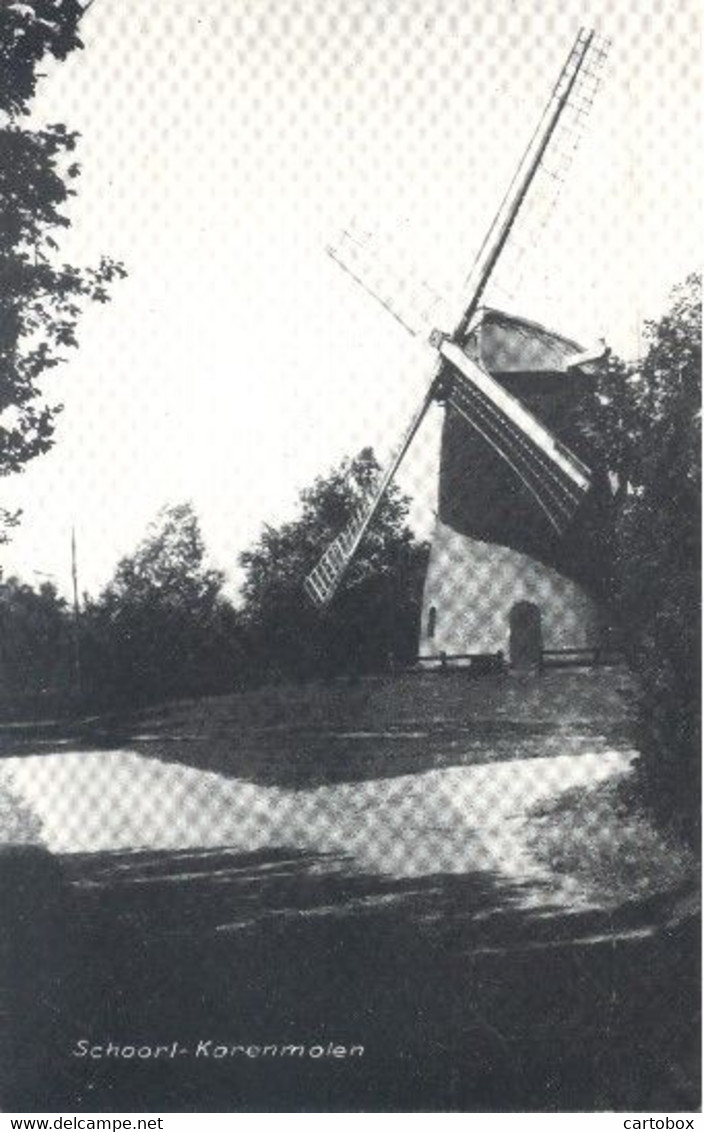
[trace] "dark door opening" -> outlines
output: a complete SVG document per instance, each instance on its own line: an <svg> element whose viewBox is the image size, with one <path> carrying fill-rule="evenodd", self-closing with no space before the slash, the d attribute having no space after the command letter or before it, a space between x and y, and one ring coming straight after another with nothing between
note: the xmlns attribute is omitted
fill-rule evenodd
<svg viewBox="0 0 704 1132"><path fill-rule="evenodd" d="M510 662L512 667L518 669L535 669L540 667L542 660L542 634L540 609L536 604L526 601L519 601L512 607L509 615L510 637Z"/></svg>

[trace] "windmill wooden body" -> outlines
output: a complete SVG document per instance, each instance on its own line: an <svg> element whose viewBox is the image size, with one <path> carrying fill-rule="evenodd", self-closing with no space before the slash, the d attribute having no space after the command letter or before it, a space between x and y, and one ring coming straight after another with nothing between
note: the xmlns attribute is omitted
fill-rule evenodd
<svg viewBox="0 0 704 1132"><path fill-rule="evenodd" d="M427 656L497 653L521 642L549 648L582 648L596 642L601 618L588 565L587 543L598 534L606 494L604 481L570 427L570 407L582 381L588 380L580 364L584 354L577 343L523 319L481 308L483 297L501 256L510 250L518 217L542 189L544 203L558 187L568 167L599 83L606 45L584 29L578 35L536 131L477 258L453 333L433 332L430 339L438 355L428 390L376 489L337 539L327 548L304 584L311 599L323 609L332 599L384 495L432 402L439 401L445 406L439 489L439 510L425 590L420 652Z"/></svg>

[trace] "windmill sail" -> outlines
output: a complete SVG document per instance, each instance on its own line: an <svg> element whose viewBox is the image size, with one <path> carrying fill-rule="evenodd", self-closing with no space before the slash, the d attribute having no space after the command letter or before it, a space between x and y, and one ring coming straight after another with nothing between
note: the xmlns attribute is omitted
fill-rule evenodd
<svg viewBox="0 0 704 1132"><path fill-rule="evenodd" d="M445 399L464 419L506 462L540 507L558 535L564 531L591 485L591 471L515 398L467 357L463 347L492 274L515 228L516 221L534 192L539 176L559 187L576 149L587 116L597 91L608 45L592 31L580 29L544 113L479 252L468 282L469 300L462 301L461 316L451 337L434 332L430 341L439 349L440 361L426 396L374 493L343 532L333 541L305 582L306 592L319 607L329 604L432 401ZM343 266L413 333L407 321L384 296L377 293L340 256L333 253Z"/></svg>
<svg viewBox="0 0 704 1132"><path fill-rule="evenodd" d="M514 299L530 266L534 264L536 252L552 215L586 129L590 111L601 84L610 45L609 40L593 35L582 66L575 80L575 84L554 131L549 148L538 168L528 198L522 211L520 226L512 232L502 253L498 268L493 274L487 291Z"/></svg>
<svg viewBox="0 0 704 1132"><path fill-rule="evenodd" d="M470 299L458 328L458 333L467 331L484 297L489 281L493 278L500 258L502 274L512 273L515 282L520 273L519 268L529 246L541 232L553 208L578 147L600 84L610 44L591 30L581 28L535 131L480 248L467 281L467 289ZM516 238L516 220L521 216L521 241Z"/></svg>
<svg viewBox="0 0 704 1132"><path fill-rule="evenodd" d="M446 398L462 417L502 456L537 502L557 532L561 534L571 520L591 482L591 471L541 423L539 419L484 370L471 360L456 343L446 339L440 346L440 354L454 367Z"/></svg>
<svg viewBox="0 0 704 1132"><path fill-rule="evenodd" d="M327 246L327 253L362 289L379 303L411 336L427 338L434 325L437 325L438 313L444 306L443 297L414 270L399 270L382 261L377 253L370 233L344 229L336 243Z"/></svg>
<svg viewBox="0 0 704 1132"><path fill-rule="evenodd" d="M399 445L380 480L365 502L355 512L349 523L327 548L316 566L305 580L304 587L311 600L320 607L326 606L331 600L359 545L375 515L398 468L410 445L435 394L435 380L433 380L421 404L412 417Z"/></svg>

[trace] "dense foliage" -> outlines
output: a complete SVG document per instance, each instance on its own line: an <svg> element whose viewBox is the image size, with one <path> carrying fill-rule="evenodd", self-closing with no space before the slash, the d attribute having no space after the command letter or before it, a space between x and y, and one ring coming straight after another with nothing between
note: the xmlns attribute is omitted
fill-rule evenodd
<svg viewBox="0 0 704 1132"><path fill-rule="evenodd" d="M119 562L113 579L95 601L88 601L82 620L82 648L87 693L97 702L134 704L232 690L243 680L243 659L236 613L223 594L223 574L207 566L198 520L189 503L163 509L134 553Z"/></svg>
<svg viewBox="0 0 704 1132"><path fill-rule="evenodd" d="M45 696L47 707L63 697L67 706L114 707L227 692L269 681L387 670L414 660L427 548L416 542L406 523L408 501L392 488L331 608L323 615L310 604L303 591L303 580L331 537L339 533L379 470L372 453L366 450L302 492L300 517L276 529L266 527L257 545L240 556L245 572L241 608L236 608L224 592L224 574L208 565L198 519L190 503L163 508L134 552L120 560L112 579L95 600L85 597L79 624L80 681L76 666L76 629L72 611L50 585L36 590L12 578L0 588L3 647L0 658L7 711L14 711L25 693Z"/></svg>
<svg viewBox="0 0 704 1132"><path fill-rule="evenodd" d="M56 418L62 406L47 400L40 381L63 359L66 349L77 345L76 328L85 301L106 302L108 285L124 272L120 265L106 258L92 268L62 263L59 256L59 234L71 224L64 210L81 170L75 159L77 136L60 123L30 128L21 119L29 110L37 79L36 65L49 53L60 60L80 45L76 30L82 7L73 0L35 0L31 3L9 3L0 11L0 476L20 472L30 460L53 446ZM18 519L0 507L0 533Z"/></svg>
<svg viewBox="0 0 704 1132"><path fill-rule="evenodd" d="M85 6L77 0L5 0L0 19L0 110L7 114L26 114L36 88L38 65L48 54L61 61L82 45L78 35L79 22Z"/></svg>
<svg viewBox="0 0 704 1132"><path fill-rule="evenodd" d="M301 492L299 516L275 529L266 526L257 544L239 556L245 574L242 611L254 668L260 679L312 677L385 670L415 659L423 579L427 558L427 547L417 543L407 523L409 501L394 486L387 494L333 602L324 613L314 608L303 592L303 581L331 540L343 529L377 480L380 469L371 449L365 449Z"/></svg>
<svg viewBox="0 0 704 1132"><path fill-rule="evenodd" d="M700 589L701 552L700 511L701 485L701 279L694 275L674 292L671 308L663 318L646 326L646 355L636 367L612 358L603 368L583 425L617 483L611 594L630 661L639 681L640 771L645 792L662 817L695 835L699 813L700 751Z"/></svg>
<svg viewBox="0 0 704 1132"><path fill-rule="evenodd" d="M51 583L43 583L36 589L13 576L0 583L0 686L4 698L14 701L35 700L70 693L73 680L73 624L68 607Z"/></svg>

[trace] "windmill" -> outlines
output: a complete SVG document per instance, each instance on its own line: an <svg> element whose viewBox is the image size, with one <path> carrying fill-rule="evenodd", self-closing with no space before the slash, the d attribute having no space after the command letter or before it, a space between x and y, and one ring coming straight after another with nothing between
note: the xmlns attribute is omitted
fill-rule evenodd
<svg viewBox="0 0 704 1132"><path fill-rule="evenodd" d="M501 259L523 254L516 238L517 220L537 211L540 225L545 222L574 155L600 82L609 43L590 30L580 29L542 117L477 256L465 292L457 304L458 316L452 333L433 330L429 340L438 353L427 390L381 478L344 529L325 550L304 584L309 598L322 609L330 603L432 403L441 402L445 407L440 484L441 511L456 511L452 529L457 535L486 547L513 550L538 570L538 589L554 572L566 586L580 584L580 533L584 528L583 516L593 512L600 478L576 446L567 442L562 422L554 419L556 402L564 407L585 356L578 344L532 323L483 308L481 301ZM456 585L442 560L443 531L436 531L426 587L422 644L430 645L437 636L438 609L431 601L444 587L433 583L433 571L444 575L446 591ZM464 498L482 501L481 482L492 485L494 498L488 527L481 515L462 516ZM500 636L480 637L470 627L453 638L469 652L490 652ZM346 257L333 250L333 254L364 287L364 281ZM415 330L384 296L374 294L414 334ZM527 522L534 535L525 548L520 528ZM541 379L546 375L559 386L547 395ZM505 494L496 499L497 483ZM573 596L579 605L581 590Z"/></svg>

